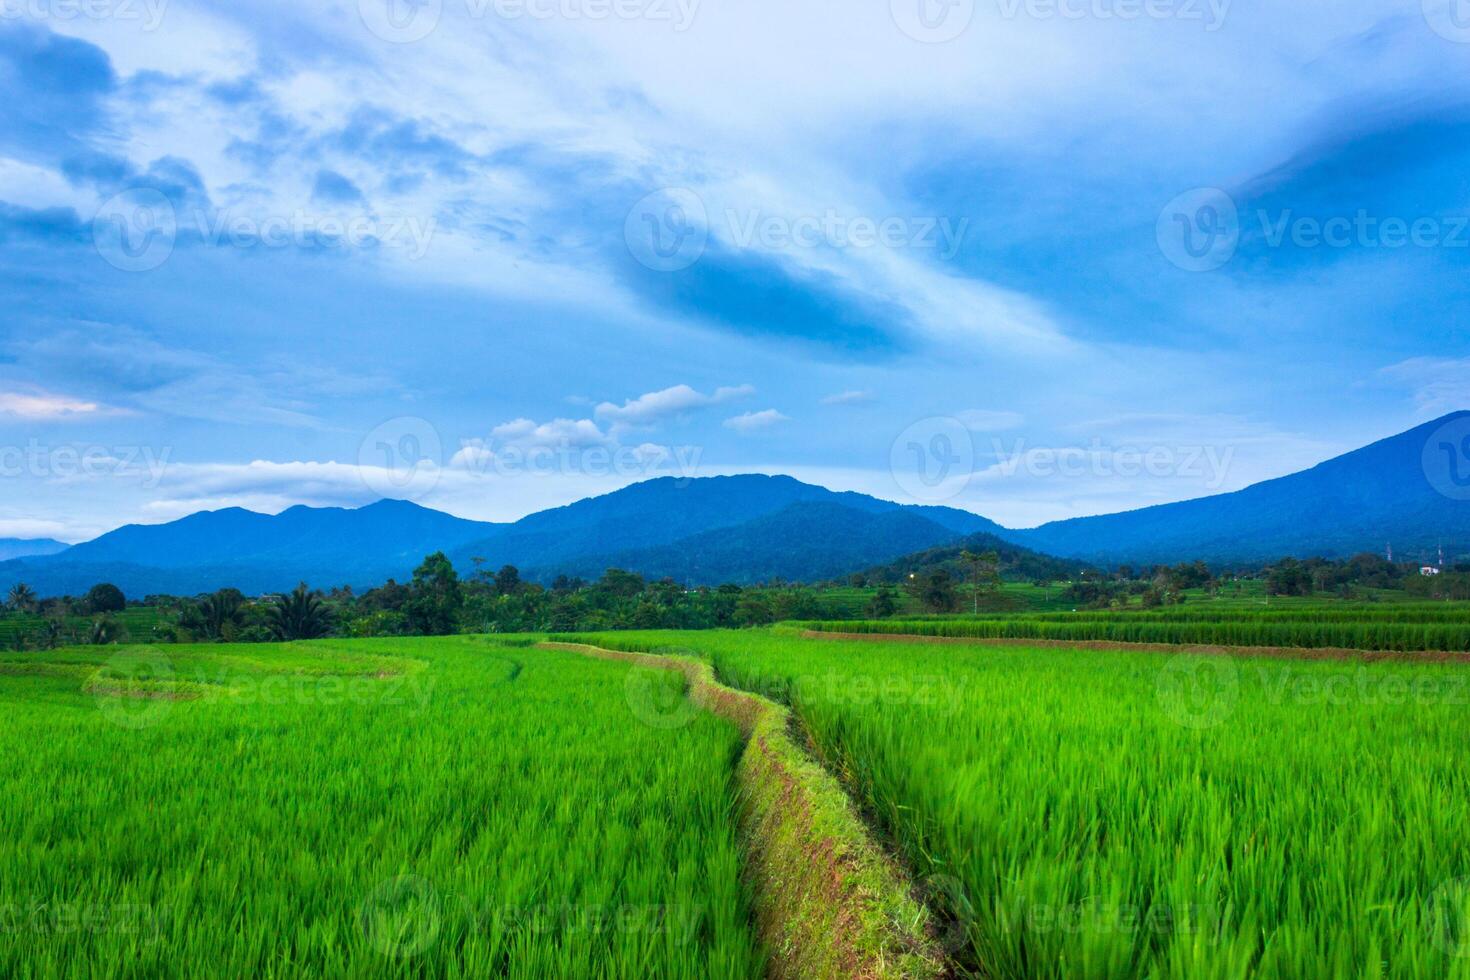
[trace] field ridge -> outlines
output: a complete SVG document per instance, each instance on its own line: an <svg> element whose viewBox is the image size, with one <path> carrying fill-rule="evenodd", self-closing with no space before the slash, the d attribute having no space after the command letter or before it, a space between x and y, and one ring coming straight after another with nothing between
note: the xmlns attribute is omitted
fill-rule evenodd
<svg viewBox="0 0 1470 980"><path fill-rule="evenodd" d="M719 683L710 664L687 656L619 650L556 639L540 646L662 670L677 670L685 675L689 702L735 723L747 740L736 773L740 800L738 818L748 864L758 931L770 951L769 973L773 977L927 978L946 975L944 958L931 934L931 917L905 872L873 838L843 786L791 737L792 713L785 707L760 696Z"/></svg>

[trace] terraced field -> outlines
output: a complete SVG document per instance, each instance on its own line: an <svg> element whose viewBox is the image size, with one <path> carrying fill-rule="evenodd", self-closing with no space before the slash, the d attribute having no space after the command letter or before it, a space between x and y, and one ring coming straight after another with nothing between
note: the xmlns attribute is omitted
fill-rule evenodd
<svg viewBox="0 0 1470 980"><path fill-rule="evenodd" d="M279 976L748 977L762 974L733 819L732 769L742 741L734 726L701 712L674 729L639 723L627 693L628 666L467 637L274 645L80 648L3 657L0 667L0 918L0 976ZM654 671L639 689L650 702L680 698L681 677Z"/></svg>
<svg viewBox="0 0 1470 980"><path fill-rule="evenodd" d="M837 633L898 634L947 638L1179 644L1346 649L1409 652L1425 651L1470 652L1470 612L1463 603L1410 603L1381 605L1303 602L1272 607L1206 603L1154 611L1088 611L904 618L877 620L829 620L801 624L812 630Z"/></svg>
<svg viewBox="0 0 1470 980"><path fill-rule="evenodd" d="M1457 664L1247 659L1065 649L807 639L790 630L733 632L600 634L586 642L707 657L724 682L789 703L822 757L841 774L953 924L949 947L962 969L997 977L1367 977L1470 978L1470 766L1470 691L1466 667Z"/></svg>

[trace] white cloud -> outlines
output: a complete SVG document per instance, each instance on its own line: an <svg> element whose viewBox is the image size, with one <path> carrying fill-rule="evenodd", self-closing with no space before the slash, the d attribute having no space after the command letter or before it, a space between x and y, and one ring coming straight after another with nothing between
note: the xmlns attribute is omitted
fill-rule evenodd
<svg viewBox="0 0 1470 980"><path fill-rule="evenodd" d="M71 527L61 522L41 519L0 519L0 537L30 540L44 538L49 538L71 542L78 539Z"/></svg>
<svg viewBox="0 0 1470 980"><path fill-rule="evenodd" d="M833 394L822 399L822 405L847 405L868 404L875 400L873 392L866 390L849 390Z"/></svg>
<svg viewBox="0 0 1470 980"><path fill-rule="evenodd" d="M73 418L86 415L93 415L104 409L98 403L47 393L0 392L0 416L32 420L49 420Z"/></svg>
<svg viewBox="0 0 1470 980"><path fill-rule="evenodd" d="M609 446L615 443L614 438L605 432L592 420L557 418L545 423L538 423L528 418L519 418L497 426L491 431L492 445L506 445L524 449L535 447L562 447L570 449L583 449L598 446Z"/></svg>
<svg viewBox="0 0 1470 980"><path fill-rule="evenodd" d="M661 390L647 393L618 405L611 402L603 402L597 406L594 413L597 418L617 425L646 426L702 408L723 403L753 394L755 389L749 385L718 387L713 394L706 395L685 384L680 384Z"/></svg>
<svg viewBox="0 0 1470 980"><path fill-rule="evenodd" d="M740 433L745 434L767 429L782 422L789 420L787 416L774 409L767 409L762 411L745 413L725 420L724 425Z"/></svg>
<svg viewBox="0 0 1470 980"><path fill-rule="evenodd" d="M1470 408L1470 358L1415 357L1381 369L1380 374L1393 382L1411 389L1418 411L1427 416L1437 417L1455 411Z"/></svg>

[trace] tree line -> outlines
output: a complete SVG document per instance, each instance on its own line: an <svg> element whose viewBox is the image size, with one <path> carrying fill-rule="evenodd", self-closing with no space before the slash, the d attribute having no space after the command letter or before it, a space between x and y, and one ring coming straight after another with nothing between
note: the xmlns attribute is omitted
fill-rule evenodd
<svg viewBox="0 0 1470 980"><path fill-rule="evenodd" d="M734 584L688 589L668 578L651 581L633 572L610 568L595 582L561 576L548 586L524 580L513 564L494 569L477 560L474 573L462 577L442 551L427 556L405 583L393 580L359 593L348 586L321 591L302 583L289 593L252 599L233 587L194 597L151 595L131 605L113 584L98 585L83 598L38 599L28 586L16 585L6 603L13 612L38 615L44 622L39 630L15 633L12 644L52 647L74 643L149 642L264 642L322 638L453 634L461 632L536 632L627 629L692 629L765 625L787 619L817 618L827 612L814 589L781 583L742 587ZM129 631L118 615L131 606L153 612L146 625Z"/></svg>

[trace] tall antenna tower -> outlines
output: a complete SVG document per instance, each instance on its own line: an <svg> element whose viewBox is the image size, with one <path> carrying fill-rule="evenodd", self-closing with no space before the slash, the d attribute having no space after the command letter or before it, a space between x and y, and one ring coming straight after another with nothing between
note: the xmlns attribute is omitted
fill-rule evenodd
<svg viewBox="0 0 1470 980"><path fill-rule="evenodd" d="M1386 556L1386 560L1391 564L1393 561L1393 554L1392 549L1391 542L1387 543Z"/></svg>

